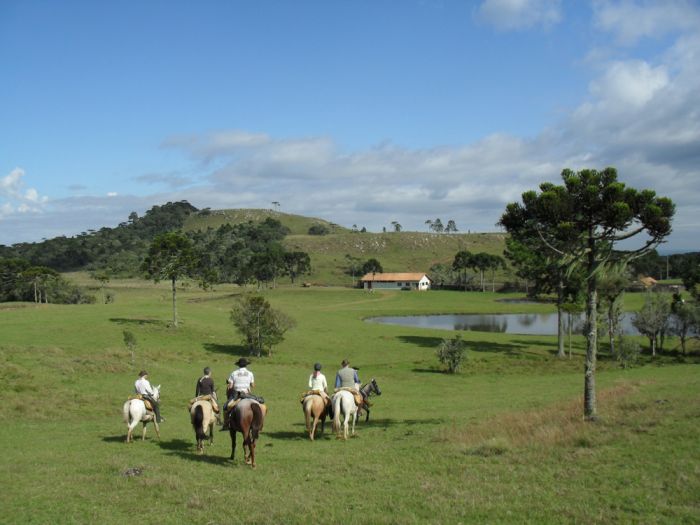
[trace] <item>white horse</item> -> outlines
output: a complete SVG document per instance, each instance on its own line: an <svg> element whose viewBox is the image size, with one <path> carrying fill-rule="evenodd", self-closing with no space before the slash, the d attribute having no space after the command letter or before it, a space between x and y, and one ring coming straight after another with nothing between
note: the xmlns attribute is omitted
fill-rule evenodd
<svg viewBox="0 0 700 525"><path fill-rule="evenodd" d="M126 440L127 443L133 441L133 431L140 421L143 425L142 440L145 440L147 425L148 422L153 421L154 427L157 436L160 440L159 427L153 412L147 411L144 401L139 399L132 399L125 402L123 406L123 412L124 420L128 428ZM152 397L158 402L159 399L160 384L152 390L154 390Z"/></svg>
<svg viewBox="0 0 700 525"><path fill-rule="evenodd" d="M333 424L333 430L339 438L341 412L343 416L343 439L348 439L349 422L352 421L351 435L355 436L355 426L357 418L357 412L358 408L355 402L354 395L350 392L346 390L340 390L332 396L332 403L334 415Z"/></svg>

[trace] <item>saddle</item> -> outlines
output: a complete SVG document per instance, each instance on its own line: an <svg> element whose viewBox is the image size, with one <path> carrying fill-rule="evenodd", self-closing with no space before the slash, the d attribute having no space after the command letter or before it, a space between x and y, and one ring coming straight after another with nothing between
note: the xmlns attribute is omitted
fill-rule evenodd
<svg viewBox="0 0 700 525"><path fill-rule="evenodd" d="M361 406L363 402L363 398L356 388L350 387L341 387L336 389L335 390L336 393L342 391L347 391L353 394L354 399L357 406Z"/></svg>
<svg viewBox="0 0 700 525"><path fill-rule="evenodd" d="M218 404L211 395L202 395L191 399L189 402L189 409L191 409L194 404L199 401L210 401L213 411L218 414L220 411Z"/></svg>
<svg viewBox="0 0 700 525"><path fill-rule="evenodd" d="M303 403L307 396L308 397L314 395L318 395L322 397L321 392L320 390L308 390L310 391L303 392L300 397L300 403L304 404ZM330 400L325 398L325 402L328 404Z"/></svg>
<svg viewBox="0 0 700 525"><path fill-rule="evenodd" d="M153 411L153 407L151 402L147 399L144 398L143 395L139 394L133 394L128 397L128 400L139 400L143 401L144 404L147 411Z"/></svg>

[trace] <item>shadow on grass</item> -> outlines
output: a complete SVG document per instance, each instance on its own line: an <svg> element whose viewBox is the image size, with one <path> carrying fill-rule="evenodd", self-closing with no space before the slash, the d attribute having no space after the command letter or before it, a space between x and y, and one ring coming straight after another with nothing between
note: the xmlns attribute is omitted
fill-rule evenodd
<svg viewBox="0 0 700 525"><path fill-rule="evenodd" d="M435 368L414 368L411 372L426 374L447 374L446 370Z"/></svg>
<svg viewBox="0 0 700 525"><path fill-rule="evenodd" d="M186 440L180 439L174 439L166 441L159 441L158 444L159 447L165 450L172 451L183 451L190 450L193 446L193 441Z"/></svg>
<svg viewBox="0 0 700 525"><path fill-rule="evenodd" d="M153 319L141 319L133 318L135 319L127 318L110 318L109 321L119 324L124 325L152 325L157 326L168 327L169 323L165 321Z"/></svg>
<svg viewBox="0 0 700 525"><path fill-rule="evenodd" d="M438 425L447 423L447 419L441 418L410 419L379 418L375 419L373 418L365 425L385 428L407 426L413 427L421 425Z"/></svg>
<svg viewBox="0 0 700 525"><path fill-rule="evenodd" d="M112 436L108 436L102 437L102 441L104 442L111 443L124 443L126 440L126 434L120 434L122 435ZM140 440L140 435L139 438Z"/></svg>
<svg viewBox="0 0 700 525"><path fill-rule="evenodd" d="M262 436L268 436L273 439L292 440L298 440L309 439L304 430L300 430L293 432L289 431L267 432L263 431Z"/></svg>
<svg viewBox="0 0 700 525"><path fill-rule="evenodd" d="M249 352L244 346L240 345L231 345L211 343L204 343L203 347L206 351L223 354L236 356L241 357L249 357Z"/></svg>
<svg viewBox="0 0 700 525"><path fill-rule="evenodd" d="M514 341L515 344L508 344L485 341L474 342L466 341L467 351L470 352L503 353L509 355L521 354L524 348L539 343L535 342ZM399 336L399 340L419 347L437 349L444 339L435 337L415 336ZM546 344L551 347L551 342Z"/></svg>
<svg viewBox="0 0 700 525"><path fill-rule="evenodd" d="M205 297L191 298L186 301L189 303L201 303L208 302L229 300L243 295L243 292L239 292L237 293L232 293L224 295L219 296Z"/></svg>

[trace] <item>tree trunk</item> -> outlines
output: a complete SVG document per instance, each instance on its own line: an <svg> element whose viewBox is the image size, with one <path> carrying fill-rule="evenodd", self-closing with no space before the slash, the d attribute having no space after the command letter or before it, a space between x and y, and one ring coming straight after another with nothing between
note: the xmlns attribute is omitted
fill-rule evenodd
<svg viewBox="0 0 700 525"><path fill-rule="evenodd" d="M595 272L596 268L596 255L594 233L591 227L588 236L588 262L587 266L588 273L586 314L587 342L585 364L584 395L584 420L593 421L597 419L595 378L597 343L597 276Z"/></svg>
<svg viewBox="0 0 700 525"><path fill-rule="evenodd" d="M571 312L569 312L568 315L568 331L569 349L568 358L571 359L572 355L572 327L573 317Z"/></svg>
<svg viewBox="0 0 700 525"><path fill-rule="evenodd" d="M173 320L173 324L176 329L178 326L177 310L176 297L176 280L174 277L171 279L172 291L172 298Z"/></svg>
<svg viewBox="0 0 700 525"><path fill-rule="evenodd" d="M652 356L655 357L656 357L656 334L655 334L651 337L650 338L650 344L652 352Z"/></svg>
<svg viewBox="0 0 700 525"><path fill-rule="evenodd" d="M615 355L615 345L614 338L615 332L614 315L613 310L614 306L614 302L611 302L608 308L608 331L610 351L610 355L613 356Z"/></svg>
<svg viewBox="0 0 700 525"><path fill-rule="evenodd" d="M557 303L558 329L557 336L558 334L558 346L557 357L561 358L565 358L564 339L564 313L562 308L563 298L563 290L564 288L563 281L560 279L558 290Z"/></svg>
<svg viewBox="0 0 700 525"><path fill-rule="evenodd" d="M34 301L35 303L39 303L40 302L38 296L37 283L38 282L34 281L34 287L33 285L34 291Z"/></svg>

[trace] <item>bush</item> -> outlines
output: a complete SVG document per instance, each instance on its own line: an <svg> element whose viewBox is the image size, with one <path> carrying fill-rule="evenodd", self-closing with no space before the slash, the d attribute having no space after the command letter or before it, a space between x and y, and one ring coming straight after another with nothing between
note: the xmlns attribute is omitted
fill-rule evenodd
<svg viewBox="0 0 700 525"><path fill-rule="evenodd" d="M325 225L319 224L314 224L309 228L308 233L310 235L326 235L330 233L330 231Z"/></svg>
<svg viewBox="0 0 700 525"><path fill-rule="evenodd" d="M465 355L465 348L464 341L461 340L461 336L457 335L453 340L443 339L439 347L436 352L437 357L441 364L447 366L447 372L452 374L457 372L460 367Z"/></svg>
<svg viewBox="0 0 700 525"><path fill-rule="evenodd" d="M241 296L231 310L230 319L241 335L243 344L247 347L251 354L259 357L266 351L268 356L272 356L272 347L283 341L285 333L296 325L294 320L282 312L272 308L269 302L259 295Z"/></svg>
<svg viewBox="0 0 700 525"><path fill-rule="evenodd" d="M629 368L636 364L640 355L640 345L635 341L621 338L615 350L614 356L622 368Z"/></svg>

